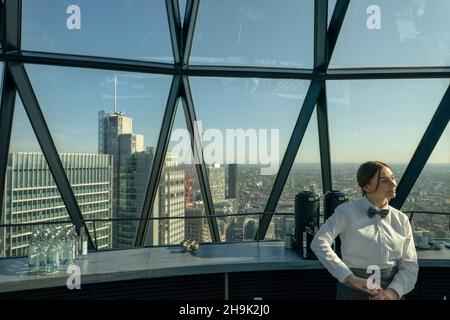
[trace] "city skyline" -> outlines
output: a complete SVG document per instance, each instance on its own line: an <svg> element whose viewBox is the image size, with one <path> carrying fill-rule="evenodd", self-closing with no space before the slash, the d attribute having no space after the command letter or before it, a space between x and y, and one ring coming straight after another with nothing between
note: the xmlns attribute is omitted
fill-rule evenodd
<svg viewBox="0 0 450 320"><path fill-rule="evenodd" d="M366 128L361 127L364 123L359 124L345 125L351 119L351 114L358 111L363 116L368 114L363 110L359 111L350 106L343 108L339 107L340 113L347 112L341 116L332 116L338 108L331 99L329 107L330 144L332 163L345 163L355 161L354 154L363 155L368 154L365 159L378 158L390 163L404 163L408 162L418 144L427 124L433 115L433 110L426 111L426 115L422 111L410 121L412 131L402 130L398 138L388 139L388 143L383 149L373 148L370 142L374 145L379 144L378 134L367 134L373 132L386 131L386 134L391 135L398 131L389 112L386 120L391 125L379 127L375 121L364 122L370 127ZM96 153L97 146L91 135L96 131L97 120L86 121L88 115L98 117L92 103L107 104L109 108L103 108L112 111L114 104L113 83L108 84L111 95L106 98L94 99L89 95L82 99L82 107L60 107L65 104L71 104L71 100L59 95L50 94L42 102L39 86L45 82L33 83L33 77L31 77L33 84L37 85L36 93L56 146L59 152L65 152ZM161 94L143 99L158 100L152 104L154 109L147 111L148 117L142 117L142 110L145 110L145 101L140 101L136 106L122 102L119 84L118 95L118 110L125 111L125 115L133 118L135 129L146 137L146 146L155 146L161 124L150 115L158 114L161 118L164 110L166 96ZM13 124L13 132L17 137L11 140L11 150L22 151L32 151L36 147L31 146L27 137L34 134L29 126L24 123L28 121L19 96L15 100L17 105ZM300 147L303 156L296 158L296 162L315 162L318 157L318 145L317 124L314 112ZM439 142L443 147L437 148L430 159L430 163L450 163L450 153L445 145L450 145L450 130L447 126ZM411 97L410 100L416 100L415 104L420 110L424 100L432 100L437 105L448 82L439 80L436 82L428 82L427 86L431 89L434 84L439 84L434 90L436 94L429 94L424 98ZM203 121L204 129L212 128L221 119L224 124L237 122L227 118L227 114L219 110L214 110L221 113L210 114L208 121ZM355 87L356 92L361 92L360 88L364 83L339 82L329 89L331 95L342 86L349 87ZM284 153L291 130L280 131L280 161ZM181 127L186 128L184 116L180 103L172 131ZM407 90L414 90L422 85L422 80L412 80L409 85L402 85ZM199 117L201 117L207 103L208 99L199 104ZM405 117L401 109L395 116L399 119ZM230 129L249 128L244 126L230 125ZM371 85L372 90L382 84L376 82ZM146 119L150 119L153 125L145 126ZM45 67L40 67L43 75L47 74ZM424 116L428 117L427 122L417 118ZM362 105L363 101L359 93L355 98L359 99ZM342 159L341 152L350 155ZM218 129L223 131L227 128L222 125ZM403 95L396 94L395 99L399 99ZM269 115L265 122L275 117ZM393 86L388 81L384 86ZM170 83L166 81L164 85L168 87ZM291 114L295 120L296 116L295 112ZM400 140L404 146L398 147ZM345 144L345 140L354 142ZM77 101L84 96L77 96ZM266 124L263 128L271 128ZM194 91L196 83L192 84ZM410 117L411 112L405 114ZM340 128L347 128L346 132ZM134 75L128 75L133 79ZM256 108L253 113L257 114ZM60 82L54 79L55 83ZM247 149L244 153L248 154ZM95 71L92 76L96 75Z"/></svg>
<svg viewBox="0 0 450 320"><path fill-rule="evenodd" d="M185 127L184 116L181 108L179 108L176 117L174 127ZM433 158L434 152L439 151L445 153L447 152L448 147L445 142L445 139L441 138L434 151L430 158ZM338 168L335 166L344 165L350 165L354 167L354 174L356 174L356 166L361 163L353 162L352 164L351 162L345 163L336 163L332 161L332 171ZM33 132L31 137L27 137L26 141L31 142L34 138L34 144L38 147L37 141L36 141ZM388 163L394 166L397 165L406 166L407 163L398 163L392 162L394 163ZM318 162L306 163L308 162L302 162L306 165L310 164L314 165L318 167L320 163ZM239 167L253 167L250 165L239 165ZM15 130L13 130L12 134L13 136L12 141L14 141ZM301 153L303 147L301 144L299 151ZM401 175L397 176L398 182L401 178ZM273 180L270 181L269 186L273 185ZM266 192L266 197L268 197L269 191L268 189ZM445 137L446 132L448 132L448 127L447 130L442 137L446 138ZM301 164L299 163L295 163L294 166ZM307 136L310 128L309 127L306 136ZM428 165L432 164L429 161L427 164ZM193 174L196 175L195 169ZM25 113L22 115L26 117ZM333 179L335 179L334 174L333 175ZM16 111L16 116L18 113Z"/></svg>
<svg viewBox="0 0 450 320"><path fill-rule="evenodd" d="M236 199L213 200L217 215L238 212L251 214L246 217L217 218L222 241L246 241L254 239L247 234L257 227L259 219L259 212L263 211L271 187L267 183L267 177L252 174L251 166L238 166L239 174L239 187L240 193ZM439 165L427 165L407 198L402 211L418 210L423 211L450 212L450 174L450 167ZM321 193L320 164L299 164L294 166L288 178L276 212L293 212L295 195L298 191L307 190L314 190ZM170 240L168 232L156 237L153 245L161 245L177 243L184 235L194 237L200 242L211 242L208 225L203 217L191 221L187 220L178 227L180 235ZM433 231L438 238L450 237L450 233L446 229L448 225L448 217L442 216L430 217L426 214L417 214L414 220L414 232ZM350 200L360 196L354 174L355 168L354 163L340 168L335 172L334 189L340 190L347 194ZM292 217L275 216L266 235L266 239L283 239L284 234L292 232L294 226ZM202 203L194 200L188 206L184 206L188 202L183 202L183 210L179 212L181 220L172 220L176 224L183 222L185 216L204 215L204 208ZM155 209L159 217L164 216L163 211L173 217L177 216L173 206L169 204L168 211ZM162 230L165 223L170 229L171 221L149 224L154 231ZM135 231L131 230L126 237L131 242L127 247L132 246ZM15 153L27 156L38 156L45 161L42 153ZM209 183L218 185L222 184L225 195L225 188L222 182L211 179ZM399 173L406 168L393 166L394 172ZM56 195L51 197L61 202L63 202L56 188ZM193 193L199 192L197 183L192 183ZM178 178L183 179L186 173L178 169ZM159 197L156 208L161 207L163 197ZM97 155L83 155L69 154L68 157L80 156L87 157ZM184 192L179 197L180 201L184 200ZM102 227L97 225L97 233ZM179 191L184 190L181 183ZM97 234L97 238L101 240L101 235ZM224 179L226 174L220 174ZM168 173L162 175L168 177ZM160 185L164 188L164 182ZM65 159L65 155L60 156Z"/></svg>
<svg viewBox="0 0 450 320"><path fill-rule="evenodd" d="M23 64L59 154L113 154L113 211L118 213L121 207L126 217L139 217L148 178L151 159L155 152L173 77L168 75L124 72L33 64ZM398 182L420 142L450 83L448 78L425 79L325 80L326 87L329 145L333 185L354 197L359 195L355 180L356 166L368 160L380 160L389 164L398 171ZM207 1L201 2L188 65L260 66L312 69L314 64L314 3L288 0L282 8L272 1L253 2L232 0L213 6ZM80 0L78 4L83 13L82 27L77 30L66 28L66 7L70 1L62 0L55 6L48 0L39 3L23 0L22 49L172 63L173 57L164 2L134 2L123 6L103 0L96 2ZM436 4L450 10L450 4L444 1L408 1L401 3L383 0L361 0L350 4L337 45L330 62L330 68L410 66L449 66L450 44L447 31L448 20L442 12L436 11ZM311 83L307 80L188 76L195 113L204 130L279 130L279 158L281 162ZM232 199L227 198L226 166L232 162L223 162L221 168L209 168L209 185L214 206L219 212L240 212L255 213L264 210L277 174L266 176L259 174L260 164L238 164L235 170L239 179ZM450 159L450 126L447 125L405 204L415 208L423 207L432 210L448 209L447 191ZM303 189L322 191L317 114L314 110L285 185L278 207L292 211L295 192ZM177 164L163 168L159 190L165 185L173 191L158 194L154 209L175 216L195 207L189 214L197 215L203 204L195 167ZM20 99L17 94L9 153L41 151ZM97 113L103 109L105 118L130 119L126 130L109 133L114 136L111 150L102 149L97 138L100 121ZM237 220L222 220L220 236L226 239L242 239L254 226L253 222ZM378 6L383 13L379 28L370 28L367 22L369 4ZM187 128L181 99L178 104L171 131ZM167 243L176 242L182 233L180 225L175 232L162 223L151 226L167 228L167 234L157 235ZM114 19L122 16L125 23L137 22L137 31L127 37ZM135 225L122 230L129 246L132 242ZM202 237L204 224L191 224L191 232ZM174 141L170 141L164 160L172 162ZM375 53L398 51L395 60ZM247 154L251 151L249 144L236 148L238 153ZM111 32L122 41L120 48L109 36ZM165 204L165 196L177 198L173 203ZM276 148L269 140L266 146L271 151ZM329 15L336 2L329 1ZM220 38L216 36L218 30L225 30ZM109 7L107 13L101 10L103 6Z"/></svg>
<svg viewBox="0 0 450 320"><path fill-rule="evenodd" d="M339 300L343 298L377 300L448 300L450 245L450 0L0 0L0 299L89 299L190 300L181 307L160 303L163 313L181 315L253 314L258 305L259 316L277 313L270 300ZM251 306L229 304L235 300L264 300ZM214 306L195 306L191 301L214 300ZM375 271L365 284L364 269ZM372 162L387 164L376 169Z"/></svg>

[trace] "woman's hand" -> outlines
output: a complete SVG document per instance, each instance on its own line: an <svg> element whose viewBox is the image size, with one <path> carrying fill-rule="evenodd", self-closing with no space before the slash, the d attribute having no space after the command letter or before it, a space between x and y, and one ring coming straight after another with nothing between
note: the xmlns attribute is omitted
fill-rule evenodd
<svg viewBox="0 0 450 320"><path fill-rule="evenodd" d="M397 292L394 290L390 288L388 288L385 290L380 294L373 296L370 297L371 300L399 300L399 296Z"/></svg>
<svg viewBox="0 0 450 320"><path fill-rule="evenodd" d="M379 296L380 298L383 293L383 289L379 288L380 289L374 288L369 288L367 284L367 280L353 275L353 274L346 278L345 282L349 283L349 284L357 289L358 289L367 293L372 297Z"/></svg>

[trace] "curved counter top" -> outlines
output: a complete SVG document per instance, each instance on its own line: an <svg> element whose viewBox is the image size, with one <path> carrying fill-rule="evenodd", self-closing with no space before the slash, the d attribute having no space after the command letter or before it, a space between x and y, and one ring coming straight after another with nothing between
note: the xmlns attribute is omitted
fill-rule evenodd
<svg viewBox="0 0 450 320"><path fill-rule="evenodd" d="M183 252L181 246L156 247L133 249L90 252L85 260L77 260L74 264L80 268L81 282L85 284L93 283L162 277L181 276L201 274L282 270L315 269L323 269L322 265L316 260L303 260L298 253L284 248L284 243L279 241L264 242L229 243L219 244L204 244L196 251L188 253ZM28 272L26 258L0 259L0 292L7 292L65 286L70 274L65 270L61 270L57 273L50 275L44 275ZM445 248L438 251L418 251L420 267L450 267L450 249Z"/></svg>

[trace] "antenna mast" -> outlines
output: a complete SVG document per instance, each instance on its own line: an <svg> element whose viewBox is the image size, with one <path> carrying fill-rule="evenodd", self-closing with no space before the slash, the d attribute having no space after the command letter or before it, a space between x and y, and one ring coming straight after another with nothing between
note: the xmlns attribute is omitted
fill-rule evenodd
<svg viewBox="0 0 450 320"><path fill-rule="evenodd" d="M118 113L117 112L117 76L115 73L114 78L114 114Z"/></svg>

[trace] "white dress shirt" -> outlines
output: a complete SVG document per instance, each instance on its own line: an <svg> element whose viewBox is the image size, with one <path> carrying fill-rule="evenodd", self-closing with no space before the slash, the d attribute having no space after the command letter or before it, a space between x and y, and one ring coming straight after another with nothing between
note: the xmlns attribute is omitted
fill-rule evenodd
<svg viewBox="0 0 450 320"><path fill-rule="evenodd" d="M394 289L401 297L412 290L417 280L418 270L417 256L412 235L412 231L407 215L387 204L382 208L377 208L364 196L349 203L345 203L338 206L332 216L323 224L311 243L311 248L323 265L338 281L343 282L352 272L350 268L366 269L370 265L375 265L383 269L397 266L398 270L388 288ZM367 213L369 207L380 209L389 209L389 213L384 219L377 215L370 219ZM331 244L338 235L340 235L342 260L332 251Z"/></svg>

